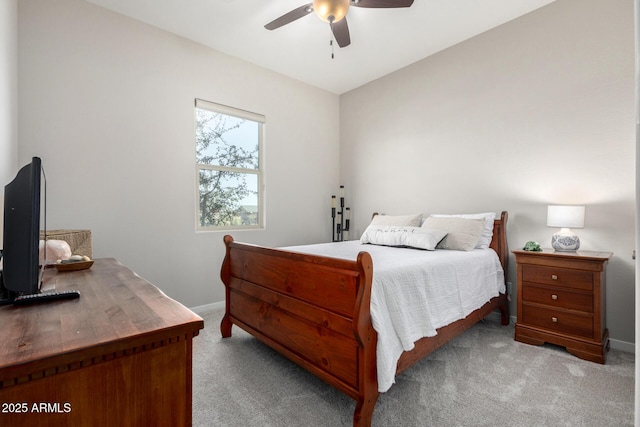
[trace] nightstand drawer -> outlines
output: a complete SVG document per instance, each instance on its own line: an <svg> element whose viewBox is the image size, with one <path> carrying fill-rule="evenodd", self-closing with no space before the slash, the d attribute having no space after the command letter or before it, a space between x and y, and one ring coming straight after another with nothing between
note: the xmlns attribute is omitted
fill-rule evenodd
<svg viewBox="0 0 640 427"><path fill-rule="evenodd" d="M585 294L587 293L573 292L556 288L550 288L527 285L523 286L522 297L523 302L529 302L548 305L555 307L577 310L593 313L593 293Z"/></svg>
<svg viewBox="0 0 640 427"><path fill-rule="evenodd" d="M524 324L540 327L550 331L555 331L588 338L593 338L593 315L583 315L551 309L543 308L539 306L531 306L524 304L523 309L522 320Z"/></svg>
<svg viewBox="0 0 640 427"><path fill-rule="evenodd" d="M578 289L589 290L593 290L593 273L586 271L558 268L524 265L522 268L522 278L523 282L530 282Z"/></svg>

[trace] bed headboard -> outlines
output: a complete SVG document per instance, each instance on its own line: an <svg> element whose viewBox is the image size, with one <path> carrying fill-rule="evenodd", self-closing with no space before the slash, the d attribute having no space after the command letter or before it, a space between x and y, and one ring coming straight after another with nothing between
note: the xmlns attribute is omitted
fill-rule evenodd
<svg viewBox="0 0 640 427"><path fill-rule="evenodd" d="M504 271L505 271L505 281L508 266L509 254L507 243L506 227L508 218L508 211L502 211L499 218L494 219L494 225L492 241L491 240L490 248L494 249L498 255Z"/></svg>

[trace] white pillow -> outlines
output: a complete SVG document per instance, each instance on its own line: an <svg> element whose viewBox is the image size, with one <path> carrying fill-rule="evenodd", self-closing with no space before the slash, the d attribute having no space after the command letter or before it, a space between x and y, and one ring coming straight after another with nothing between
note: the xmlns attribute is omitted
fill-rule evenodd
<svg viewBox="0 0 640 427"><path fill-rule="evenodd" d="M442 249L469 251L473 250L476 246L482 235L485 223L484 219L471 219L452 217L438 217L430 216L424 222L422 227L428 229L434 229L445 230L447 233L446 237L437 245L437 248Z"/></svg>
<svg viewBox="0 0 640 427"><path fill-rule="evenodd" d="M434 250L437 244L448 234L442 230L422 228L423 227L403 227L380 225L369 225L361 237L361 243L387 246L408 247L429 250Z"/></svg>
<svg viewBox="0 0 640 427"><path fill-rule="evenodd" d="M491 212L486 213L468 214L433 214L429 216L436 217L451 217L473 219L485 219L485 224L484 229L481 238L475 248L484 249L488 248L491 242L493 234L494 222L497 213Z"/></svg>
<svg viewBox="0 0 640 427"><path fill-rule="evenodd" d="M422 218L422 214L420 212L419 214L405 215L376 215L372 218L371 225L401 226L420 227Z"/></svg>

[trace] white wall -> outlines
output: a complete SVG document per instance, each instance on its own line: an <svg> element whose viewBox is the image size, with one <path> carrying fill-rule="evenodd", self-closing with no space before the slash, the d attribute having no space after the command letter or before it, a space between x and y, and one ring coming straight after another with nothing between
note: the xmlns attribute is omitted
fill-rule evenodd
<svg viewBox="0 0 640 427"><path fill-rule="evenodd" d="M402 213L509 211L508 235L510 249L522 248L529 239L548 246L553 229L546 228L546 205L562 203L587 204L585 229L578 230L583 249L615 252L607 273L607 323L614 346L633 350L634 334L634 265L635 171L633 2L626 0L559 0L554 3L341 96L340 104L342 180L349 190L355 217L354 227L358 233L367 225L371 212ZM515 264L512 260L508 278L515 285Z"/></svg>
<svg viewBox="0 0 640 427"><path fill-rule="evenodd" d="M18 104L17 55L17 47L18 17L17 0L1 0L0 5L0 183L5 183L11 180L17 170L18 144L17 130L18 126L18 117L17 108ZM3 233L2 229L3 219L0 213L0 241L1 243ZM0 212L3 205L3 192L0 191Z"/></svg>
<svg viewBox="0 0 640 427"><path fill-rule="evenodd" d="M224 300L223 286L218 277L223 257L223 232L195 233L195 173L194 98L200 98L266 115L266 230L234 233L236 240L272 245L295 244L330 240L329 197L339 184L339 101L337 96L222 54L195 43L80 0L20 0L19 5L19 104L20 162L26 162L34 155L41 155L48 179L48 228L86 228L92 230L94 257L115 257L190 308Z"/></svg>

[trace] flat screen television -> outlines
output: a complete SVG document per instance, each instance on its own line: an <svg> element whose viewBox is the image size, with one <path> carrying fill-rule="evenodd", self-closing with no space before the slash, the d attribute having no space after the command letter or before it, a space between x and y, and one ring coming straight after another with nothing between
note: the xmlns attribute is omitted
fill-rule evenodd
<svg viewBox="0 0 640 427"><path fill-rule="evenodd" d="M41 210L45 204L42 199L41 186L43 179L43 171L40 157L33 157L31 163L26 165L19 170L15 178L4 187L4 214L2 260L2 281L0 285L9 297L25 294L34 294L39 292L41 283L41 273L44 269L44 265L40 269L39 254L39 248L41 221L45 215L41 215Z"/></svg>

